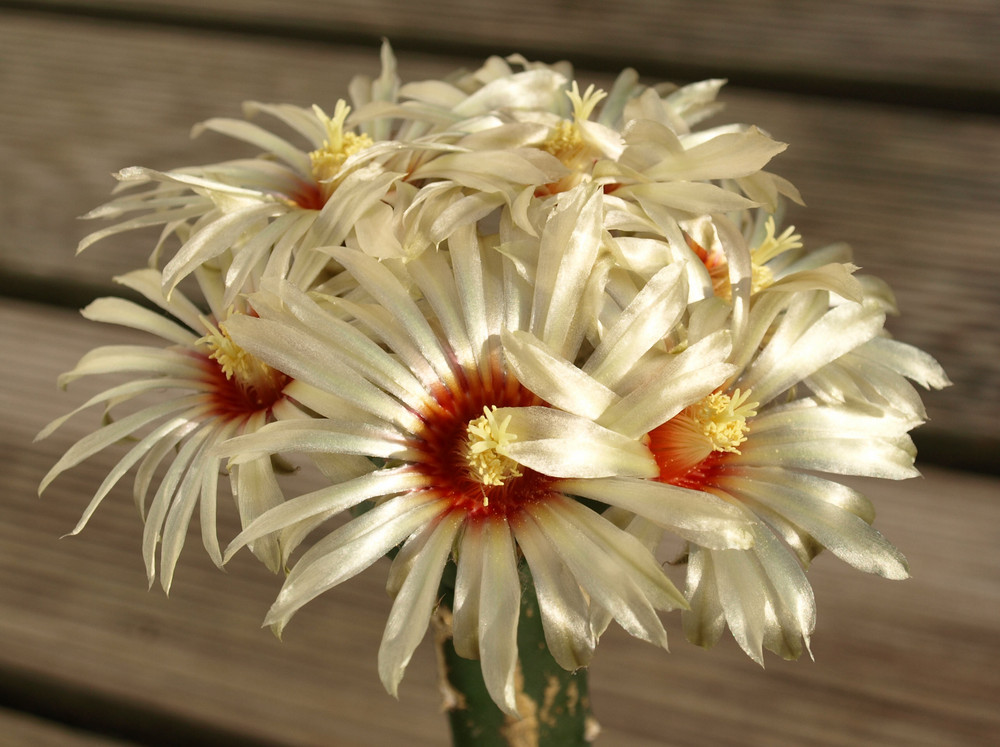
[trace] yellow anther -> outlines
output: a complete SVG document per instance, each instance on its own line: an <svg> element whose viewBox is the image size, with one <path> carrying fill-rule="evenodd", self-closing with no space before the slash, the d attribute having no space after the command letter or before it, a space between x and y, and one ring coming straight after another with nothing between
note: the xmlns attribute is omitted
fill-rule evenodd
<svg viewBox="0 0 1000 747"><path fill-rule="evenodd" d="M216 361L227 380L232 381L250 398L257 398L265 393L280 390L282 381L288 378L284 376L246 351L235 342L224 329L224 324L217 326L202 316L202 320L209 332L198 340L196 344L207 347L209 359ZM227 318L237 313L230 309Z"/></svg>
<svg viewBox="0 0 1000 747"><path fill-rule="evenodd" d="M465 456L471 476L484 486L502 486L508 478L521 476L517 463L507 455L508 446L516 439L516 435L507 431L511 419L509 415L501 421L496 420L495 412L497 408L493 405L492 409L484 406L482 416L470 422L467 428L467 436ZM484 506L488 505L488 497L484 494Z"/></svg>
<svg viewBox="0 0 1000 747"><path fill-rule="evenodd" d="M328 116L320 107L314 105L313 109L316 115L325 126L327 135L322 147L309 154L314 179L319 183L327 183L334 179L342 167L347 158L374 144L368 135L344 132L343 126L351 108L342 100L338 100L333 117Z"/></svg>
<svg viewBox="0 0 1000 747"><path fill-rule="evenodd" d="M572 120L562 120L554 127L545 141L541 144L541 148L556 157L570 168L575 168L577 160L586 149L586 145L580 125L581 122L588 120L597 104L607 95L604 91L597 89L591 84L581 96L576 81L573 81L571 90L566 93L573 106Z"/></svg>
<svg viewBox="0 0 1000 747"><path fill-rule="evenodd" d="M768 216L765 226L766 234L760 244L751 251L753 261L755 265L762 265L781 254L787 251L803 247L801 236L795 232L794 226L787 227L779 236L775 236L775 224L773 216Z"/></svg>
<svg viewBox="0 0 1000 747"><path fill-rule="evenodd" d="M732 396L722 393L711 394L695 406L688 408L688 416L692 419L692 423L711 444L712 451L740 453L737 447L745 441L749 430L746 419L756 415L757 402L749 402L750 390L742 394L738 388Z"/></svg>

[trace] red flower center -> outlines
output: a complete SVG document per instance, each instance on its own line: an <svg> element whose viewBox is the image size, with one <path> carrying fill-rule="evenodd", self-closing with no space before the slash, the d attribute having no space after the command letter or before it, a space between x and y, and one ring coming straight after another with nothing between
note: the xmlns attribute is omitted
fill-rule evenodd
<svg viewBox="0 0 1000 747"><path fill-rule="evenodd" d="M470 517L507 516L526 503L543 499L551 493L552 478L507 460L501 455L491 453L489 437L495 435L517 438L515 434L493 434L487 414L494 408L536 406L545 403L509 375L495 367L486 379L477 372L467 372L451 385L436 391L421 414L424 426L415 436L412 446L423 455L415 462L418 469L433 480L432 490L450 499L454 507L467 513Z"/></svg>
<svg viewBox="0 0 1000 747"><path fill-rule="evenodd" d="M285 374L272 368L248 353L234 343L224 330L209 323L209 333L198 342L207 347L207 352L198 351L202 358L207 380L211 387L211 395L218 415L232 418L247 417L255 413L269 410L283 395L283 391L291 379Z"/></svg>
<svg viewBox="0 0 1000 747"><path fill-rule="evenodd" d="M218 415L229 417L246 417L257 412L268 410L283 396L283 390L291 378L283 373L268 368L252 378L244 379L237 376L228 377L216 360L205 358L205 370L212 387L212 398Z"/></svg>

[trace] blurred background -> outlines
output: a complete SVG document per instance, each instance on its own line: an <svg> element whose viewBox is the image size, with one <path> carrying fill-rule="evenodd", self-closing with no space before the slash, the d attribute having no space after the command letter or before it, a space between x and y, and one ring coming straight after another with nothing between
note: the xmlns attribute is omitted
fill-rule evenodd
<svg viewBox="0 0 1000 747"><path fill-rule="evenodd" d="M351 0L0 1L0 448L6 460L0 470L0 745L228 744L313 745L436 745L448 740L429 641L419 649L395 702L377 682L376 653L389 604L378 567L304 608L279 642L259 625L280 583L240 555L223 575L193 551L182 558L170 599L147 587L139 551L140 524L126 483L110 495L84 534L63 540L115 458L101 454L60 478L39 500L36 484L67 446L94 427L96 415L77 417L48 441L32 444L35 433L96 390L82 381L69 395L56 391L55 378L93 346L132 338L81 319L76 309L112 290L111 276L143 265L156 234L129 233L100 243L74 259L75 244L92 228L76 218L107 199L116 170L132 164L164 169L249 155L242 147L210 133L190 140L191 125L212 116L238 116L244 100L333 106L355 73L378 74L380 39L392 41L404 82L442 76L458 67L475 68L491 53L574 63L580 80L607 86L621 67L634 66L646 82L727 78L725 112L711 122L754 122L790 147L770 167L796 184L808 205L788 214L810 247L847 240L862 268L891 282L902 313L887 325L896 337L931 352L945 367L955 386L925 396L930 421L915 433L924 477L902 483L856 482L881 512L875 525L909 557L913 578L902 583L867 578L831 557L819 557L810 573L820 605L812 661L751 663L728 638L710 653L689 646L674 619L670 655L611 631L598 651L591 680L593 706L603 729L598 745L795 744L988 744L1000 729L1000 489L1000 11L992 0L837 2L530 2Z"/></svg>

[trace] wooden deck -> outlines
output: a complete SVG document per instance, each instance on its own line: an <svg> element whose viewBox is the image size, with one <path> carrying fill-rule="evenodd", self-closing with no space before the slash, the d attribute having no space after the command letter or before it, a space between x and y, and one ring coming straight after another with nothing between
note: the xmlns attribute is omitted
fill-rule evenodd
<svg viewBox="0 0 1000 747"><path fill-rule="evenodd" d="M0 447L7 458L0 483L0 746L165 744L316 745L435 745L447 743L430 646L420 647L395 702L379 685L375 656L389 604L377 569L306 606L279 642L259 626L279 581L239 555L224 574L193 551L182 558L171 597L147 589L139 552L140 526L128 489L113 492L82 536L64 539L113 457L97 456L61 478L39 500L35 486L64 448L94 425L82 416L43 444L31 443L41 426L85 398L84 381L68 395L55 390L55 379L89 348L122 337L116 330L83 321L75 309L110 289L109 277L144 262L147 249L131 236L99 245L73 260L73 250L87 228L74 218L106 199L115 170L136 163L162 169L235 155L220 137L187 138L194 121L238 113L242 100L330 103L344 93L351 75L377 71L378 38L390 37L409 81L444 73L496 52L576 61L580 77L600 83L628 64L651 80L728 76L726 119L755 122L791 146L774 167L799 186L809 206L792 214L793 221L814 246L844 238L855 246L858 264L892 282L904 314L889 323L894 334L935 354L956 384L926 397L931 421L917 433L923 479L862 485L880 511L877 526L909 557L913 579L900 583L865 577L827 556L810 571L820 605L813 660L787 663L771 657L762 671L729 642L708 653L690 647L671 618L672 653L664 654L612 630L602 642L592 673L593 700L605 747L669 745L983 745L995 743L1000 724L1000 187L1000 9L987 0L808 3L722 3L628 2L533 3L262 0L0 1L0 414Z"/></svg>

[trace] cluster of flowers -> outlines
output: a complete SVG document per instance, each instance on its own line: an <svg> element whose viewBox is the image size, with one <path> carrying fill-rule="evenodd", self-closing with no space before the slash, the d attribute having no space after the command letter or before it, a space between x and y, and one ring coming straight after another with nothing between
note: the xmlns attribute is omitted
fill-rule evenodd
<svg viewBox="0 0 1000 747"><path fill-rule="evenodd" d="M334 110L251 103L246 115L268 115L288 130L288 139L247 120L215 119L200 125L263 150L259 157L163 172L126 168L116 197L91 215L120 221L85 238L80 248L114 233L152 225L162 229L148 267L116 279L170 316L121 298L98 299L82 312L89 319L140 329L162 338L164 346L104 346L89 353L61 381L120 371L135 374L78 407L104 406L106 424L71 447L42 483L124 438L130 444L84 512L78 532L113 486L135 467L135 496L145 522L143 553L150 580L169 588L193 513L198 508L204 548L219 566L244 546L274 571L291 568L266 622L280 631L300 607L394 551L386 585L394 600L379 654L379 675L393 694L435 609L444 568L456 563L452 635L459 655L479 659L490 694L503 709L513 712L522 562L531 570L549 651L569 671L586 665L612 619L634 636L665 647L660 611L681 609L687 638L710 647L727 627L748 655L761 662L764 647L792 659L808 647L816 606L804 570L823 547L863 571L901 579L908 574L904 557L871 526L875 512L865 496L819 473L900 479L916 475L910 431L925 415L913 385L944 387L948 379L929 355L889 338L882 327L894 301L884 283L857 273L843 244L808 251L791 228L778 232L783 202L800 200L792 184L763 169L785 146L753 126L695 127L718 108L719 81L647 87L627 69L608 92L579 89L568 67L492 57L477 71L400 86L388 46L378 79L356 79ZM290 454L307 454L331 480L328 488L286 499L278 475ZM215 532L219 475L227 475L244 530L223 551ZM658 557L665 535L683 544L684 592L675 587ZM299 555L295 548L337 514L345 518Z"/></svg>

